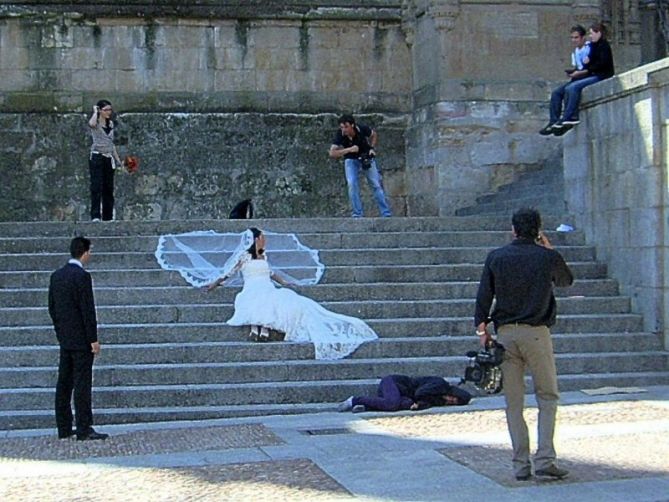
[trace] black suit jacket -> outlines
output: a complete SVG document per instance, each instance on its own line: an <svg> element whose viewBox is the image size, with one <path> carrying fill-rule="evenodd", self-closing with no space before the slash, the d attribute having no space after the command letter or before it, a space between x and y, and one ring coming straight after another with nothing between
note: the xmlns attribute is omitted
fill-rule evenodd
<svg viewBox="0 0 669 502"><path fill-rule="evenodd" d="M69 263L51 274L49 289L49 313L53 322L56 334L61 348L71 350L91 350L91 343L97 342L97 323L91 276L87 271L75 264Z"/></svg>

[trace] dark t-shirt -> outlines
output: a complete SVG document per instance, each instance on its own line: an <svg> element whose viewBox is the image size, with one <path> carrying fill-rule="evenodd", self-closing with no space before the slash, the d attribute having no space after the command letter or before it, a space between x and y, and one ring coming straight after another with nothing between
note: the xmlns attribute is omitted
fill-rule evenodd
<svg viewBox="0 0 669 502"><path fill-rule="evenodd" d="M359 152L346 154L343 158L348 159L357 159L368 153L371 147L369 140L372 134L372 130L369 126L362 124L356 124L356 134L352 139L342 133L341 130L338 130L333 140L332 144L346 148L356 145L359 147Z"/></svg>

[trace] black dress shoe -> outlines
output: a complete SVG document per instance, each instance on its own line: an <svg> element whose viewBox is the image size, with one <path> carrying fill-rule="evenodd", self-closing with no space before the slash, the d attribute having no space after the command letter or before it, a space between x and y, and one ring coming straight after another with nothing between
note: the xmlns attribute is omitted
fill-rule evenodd
<svg viewBox="0 0 669 502"><path fill-rule="evenodd" d="M517 481L527 481L531 479L531 473L526 473L528 474L516 475L515 477Z"/></svg>
<svg viewBox="0 0 669 502"><path fill-rule="evenodd" d="M75 431L73 430L63 432L59 431L58 434L58 438L61 439L67 439L72 437L75 436Z"/></svg>
<svg viewBox="0 0 669 502"><path fill-rule="evenodd" d="M84 434L77 434L77 441L98 440L104 440L108 438L109 434L99 433L91 429L91 430Z"/></svg>

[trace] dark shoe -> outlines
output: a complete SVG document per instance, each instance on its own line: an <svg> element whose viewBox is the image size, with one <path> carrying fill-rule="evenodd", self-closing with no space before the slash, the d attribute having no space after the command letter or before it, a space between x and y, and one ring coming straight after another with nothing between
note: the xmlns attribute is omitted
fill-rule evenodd
<svg viewBox="0 0 669 502"><path fill-rule="evenodd" d="M527 473L527 474L516 475L515 477L517 481L527 481L531 479L531 473Z"/></svg>
<svg viewBox="0 0 669 502"><path fill-rule="evenodd" d="M365 406L360 404L352 407L351 411L353 412L351 413L360 413L365 412L367 411Z"/></svg>
<svg viewBox="0 0 669 502"><path fill-rule="evenodd" d="M70 430L69 432L65 431L66 432L58 432L58 438L61 439L66 439L71 438L76 435L74 430Z"/></svg>
<svg viewBox="0 0 669 502"><path fill-rule="evenodd" d="M560 468L553 464L543 469L539 469L535 470L535 475L538 477L548 477L557 479L561 479L565 478L569 475L569 471L565 469Z"/></svg>
<svg viewBox="0 0 669 502"><path fill-rule="evenodd" d="M562 124L572 126L580 124L580 120L577 118L575 119L564 120L563 119Z"/></svg>
<svg viewBox="0 0 669 502"><path fill-rule="evenodd" d="M98 440L104 440L108 438L109 434L99 433L92 429L85 434L77 434L77 441Z"/></svg>
<svg viewBox="0 0 669 502"><path fill-rule="evenodd" d="M554 125L553 130L552 132L554 136L561 136L565 134L571 129L574 127L572 125L568 125L564 123L557 123L561 125Z"/></svg>
<svg viewBox="0 0 669 502"><path fill-rule="evenodd" d="M547 136L552 134L553 133L553 129L554 123L548 123L546 126L539 131L539 134L543 136Z"/></svg>

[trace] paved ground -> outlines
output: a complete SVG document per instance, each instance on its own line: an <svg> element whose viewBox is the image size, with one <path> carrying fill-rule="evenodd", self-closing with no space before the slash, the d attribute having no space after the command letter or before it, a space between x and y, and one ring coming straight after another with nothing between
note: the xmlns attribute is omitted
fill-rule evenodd
<svg viewBox="0 0 669 502"><path fill-rule="evenodd" d="M669 501L669 387L652 387L645 393L591 397L579 392L563 393L556 440L561 465L573 472L567 480L518 482L512 477L508 436L500 397L479 399L470 406L391 414L368 413L355 415L336 413L179 423L99 427L113 436L105 442L81 442L55 439L55 430L0 432L0 501L80 501L295 500L498 500L529 501L544 500ZM537 411L531 408L527 412L528 423L535 424Z"/></svg>

